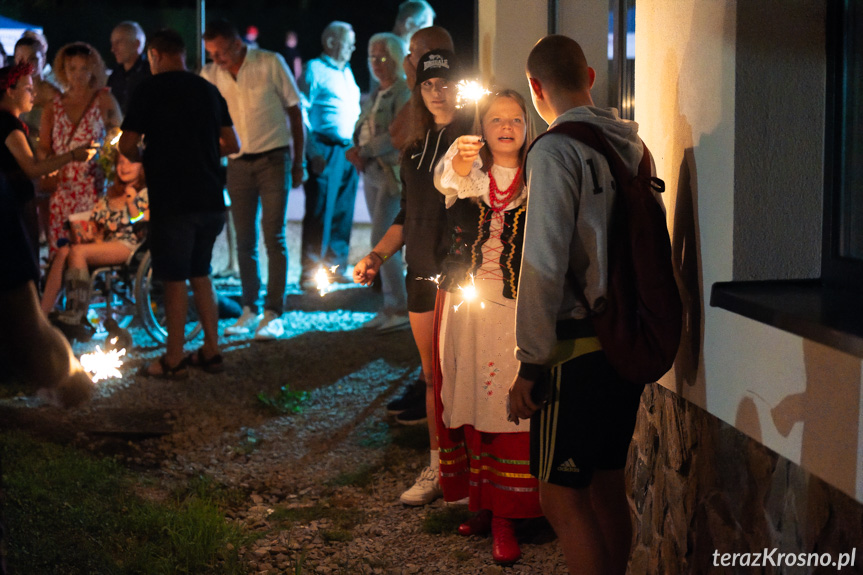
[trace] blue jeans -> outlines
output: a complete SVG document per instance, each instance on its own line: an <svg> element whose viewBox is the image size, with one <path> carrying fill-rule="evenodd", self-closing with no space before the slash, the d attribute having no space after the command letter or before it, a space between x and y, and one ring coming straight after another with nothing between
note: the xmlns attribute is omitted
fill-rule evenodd
<svg viewBox="0 0 863 575"><path fill-rule="evenodd" d="M315 151L325 159L326 166L321 174L309 174L309 178L304 186L306 201L302 235L302 275L304 279L312 278L320 265L327 267L339 265L339 272L344 273L347 269L358 177L356 169L344 156L350 145L322 141L313 134L310 134Z"/></svg>
<svg viewBox="0 0 863 575"><path fill-rule="evenodd" d="M371 160L366 166L363 176L365 198L371 218L371 244L372 248L380 241L392 224L400 209L400 187L392 174L392 170L381 167L377 160ZM390 314L403 314L407 312L407 296L404 277L404 264L401 249L389 258L381 267L379 273L382 282L383 304L383 312Z"/></svg>
<svg viewBox="0 0 863 575"><path fill-rule="evenodd" d="M268 266L267 291L263 308L281 314L284 309L285 291L287 279L287 247L285 235L285 226L291 175L290 171L291 157L288 149L278 149L246 159L242 157L228 160L227 185L236 234L237 255L242 289L242 305L248 307L254 312L258 311L258 301L261 284L259 272L257 222L260 207L261 227L267 252Z"/></svg>

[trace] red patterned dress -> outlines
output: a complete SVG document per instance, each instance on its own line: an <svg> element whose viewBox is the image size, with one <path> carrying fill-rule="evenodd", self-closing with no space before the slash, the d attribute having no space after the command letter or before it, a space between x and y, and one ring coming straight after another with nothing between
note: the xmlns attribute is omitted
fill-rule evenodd
<svg viewBox="0 0 863 575"><path fill-rule="evenodd" d="M70 161L59 170L57 190L50 198L50 231L49 245L52 253L57 248L58 239L69 237L64 225L70 214L92 210L103 187L104 176L95 159L88 162ZM55 155L61 155L79 147L104 140L105 126L101 110L98 104L98 96L94 97L90 104L77 124L73 124L66 112L59 94L52 102L54 120L52 132L52 150Z"/></svg>
<svg viewBox="0 0 863 575"><path fill-rule="evenodd" d="M465 256L465 274L456 283L438 291L436 308L435 389L437 427L440 446L440 480L445 502L468 497L470 511L490 510L495 517L515 519L541 516L537 480L530 473L529 421L518 426L507 420L507 391L518 370L518 362L515 358L515 301L527 198L519 177L520 169L493 166L488 173L482 172L479 158L468 176L458 176L452 168L452 160L457 152L457 144L453 144L437 167L436 184L445 197L448 208L461 214L450 214L453 225L453 244L450 255ZM444 264L448 274L460 272Z"/></svg>

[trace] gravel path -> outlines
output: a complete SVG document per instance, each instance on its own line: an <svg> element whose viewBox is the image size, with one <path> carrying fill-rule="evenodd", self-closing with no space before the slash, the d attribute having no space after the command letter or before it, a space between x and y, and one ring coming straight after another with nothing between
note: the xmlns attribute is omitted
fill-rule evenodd
<svg viewBox="0 0 863 575"><path fill-rule="evenodd" d="M501 567L492 563L490 538L460 537L451 530L441 534L429 534L422 528L427 515L466 513L463 508L447 507L440 501L422 509L400 505L398 495L407 488L428 460L425 427L401 428L388 419L384 405L419 372L419 360L408 330L379 336L360 329L379 303L379 295L367 289L350 286L322 297L292 291L284 319L289 331L277 342L254 342L241 337L225 338L226 373L212 375L194 370L189 381L173 382L136 376L135 369L160 353L143 332L132 330L136 341L146 345L131 350L122 369L124 378L101 382L98 396L86 407L65 413L42 405L34 398L20 398L0 403L0 427L21 426L69 440L97 453L113 455L149 480L146 497L164 498L173 488L204 476L236 493L226 517L258 537L242 552L253 573L295 573L299 562L302 574L445 574L565 573L564 564L553 534L541 520L522 525L523 558L513 566ZM299 414L282 415L265 408L257 398L259 392L273 396L284 386L311 394ZM91 350L96 342L75 345L78 354Z"/></svg>

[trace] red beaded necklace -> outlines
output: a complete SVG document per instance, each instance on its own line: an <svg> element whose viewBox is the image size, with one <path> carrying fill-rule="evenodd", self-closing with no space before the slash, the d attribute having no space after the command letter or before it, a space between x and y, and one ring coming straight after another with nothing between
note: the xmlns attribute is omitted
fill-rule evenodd
<svg viewBox="0 0 863 575"><path fill-rule="evenodd" d="M501 193L490 169L488 173L490 182L489 186L490 206L493 211L500 212L504 210L507 206L516 196L521 191L520 181L521 167L519 167L509 187Z"/></svg>

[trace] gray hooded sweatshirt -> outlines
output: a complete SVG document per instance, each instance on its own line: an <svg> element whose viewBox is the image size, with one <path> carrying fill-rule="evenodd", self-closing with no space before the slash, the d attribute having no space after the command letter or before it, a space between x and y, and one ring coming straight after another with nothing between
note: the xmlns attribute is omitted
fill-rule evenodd
<svg viewBox="0 0 863 575"><path fill-rule="evenodd" d="M533 381L541 366L550 367L556 342L555 324L560 320L586 318L607 292L607 235L615 193L612 175L603 154L564 134L551 134L538 141L528 155L525 174L528 187L528 205L516 313L516 357L522 364L520 374ZM581 106L567 111L555 120L552 126L569 121L583 121L599 126L635 176L643 153L643 146L637 134L638 125L634 122L620 119L616 109Z"/></svg>

